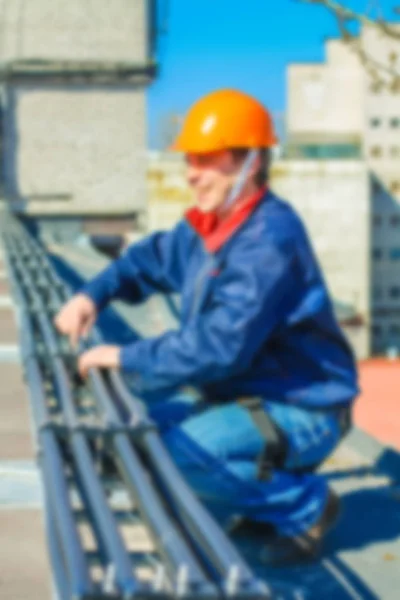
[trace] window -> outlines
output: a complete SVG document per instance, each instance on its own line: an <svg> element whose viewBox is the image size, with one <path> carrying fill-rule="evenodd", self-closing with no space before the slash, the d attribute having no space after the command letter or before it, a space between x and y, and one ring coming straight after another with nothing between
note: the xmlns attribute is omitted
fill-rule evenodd
<svg viewBox="0 0 400 600"><path fill-rule="evenodd" d="M396 248L394 248L390 249L389 255L391 260L395 261L400 260L400 248L398 247Z"/></svg>
<svg viewBox="0 0 400 600"><path fill-rule="evenodd" d="M396 324L392 324L390 327L390 334L394 336L399 336L400 334L400 325Z"/></svg>
<svg viewBox="0 0 400 600"><path fill-rule="evenodd" d="M390 153L391 157L395 158L399 158L400 156L400 146L392 146L390 149Z"/></svg>
<svg viewBox="0 0 400 600"><path fill-rule="evenodd" d="M397 215L392 215L390 218L390 225L394 227L396 227L400 225L400 215L396 214Z"/></svg>
<svg viewBox="0 0 400 600"><path fill-rule="evenodd" d="M372 146L370 150L371 157L378 158L382 156L382 148L379 146Z"/></svg>
<svg viewBox="0 0 400 600"><path fill-rule="evenodd" d="M392 194L396 194L400 192L400 181L393 181L390 185L390 191Z"/></svg>
<svg viewBox="0 0 400 600"><path fill-rule="evenodd" d="M285 155L289 158L295 158L315 160L318 159L344 159L361 158L362 154L361 147L359 144L289 144L285 150Z"/></svg>
<svg viewBox="0 0 400 600"><path fill-rule="evenodd" d="M373 249L373 259L378 261L382 259L383 255L382 249L378 248L374 248L376 249Z"/></svg>
<svg viewBox="0 0 400 600"><path fill-rule="evenodd" d="M382 219L381 215L374 215L373 220L373 225L377 227L379 227L382 223Z"/></svg>
<svg viewBox="0 0 400 600"><path fill-rule="evenodd" d="M382 333L382 327L379 325L374 325L372 329L373 333L374 336L379 337Z"/></svg>
<svg viewBox="0 0 400 600"><path fill-rule="evenodd" d="M380 183L375 179L373 179L372 184L372 193L374 194L378 194L382 191L382 187Z"/></svg>
<svg viewBox="0 0 400 600"><path fill-rule="evenodd" d="M400 126L400 118L398 117L394 117L390 119L390 126L393 128L399 128Z"/></svg>
<svg viewBox="0 0 400 600"><path fill-rule="evenodd" d="M381 119L377 117L374 117L370 119L370 125L372 128L376 128L380 126L381 124Z"/></svg>
<svg viewBox="0 0 400 600"><path fill-rule="evenodd" d="M382 288L377 286L373 288L373 296L374 300L378 300L382 299Z"/></svg>
<svg viewBox="0 0 400 600"><path fill-rule="evenodd" d="M382 317L391 316L392 314L392 310L385 307L378 307L373 310L373 316L376 317Z"/></svg>
<svg viewBox="0 0 400 600"><path fill-rule="evenodd" d="M389 290L389 296L394 299L396 299L400 297L400 287L398 286L392 286Z"/></svg>
<svg viewBox="0 0 400 600"><path fill-rule="evenodd" d="M376 317L388 317L399 318L400 316L400 309L393 307L389 308L385 307L377 307L373 309L373 316Z"/></svg>

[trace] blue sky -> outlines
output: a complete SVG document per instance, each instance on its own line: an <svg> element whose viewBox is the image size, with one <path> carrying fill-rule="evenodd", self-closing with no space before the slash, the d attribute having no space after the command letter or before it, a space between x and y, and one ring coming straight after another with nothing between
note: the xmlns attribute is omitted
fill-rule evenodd
<svg viewBox="0 0 400 600"><path fill-rule="evenodd" d="M326 36L337 36L336 22L325 8L318 6L312 6L291 0L158 0L161 14L168 14L167 33L159 35L158 47L159 75L148 91L148 126L150 147L154 148L160 145L167 117L173 113L184 114L192 102L205 93L221 87L236 87L254 95L264 102L277 117L284 112L286 105L286 70L288 63L322 61L324 54L323 43ZM362 11L369 5L375 5L373 0L347 0L347 6ZM393 17L390 8L396 4L395 0L380 0L386 17Z"/></svg>

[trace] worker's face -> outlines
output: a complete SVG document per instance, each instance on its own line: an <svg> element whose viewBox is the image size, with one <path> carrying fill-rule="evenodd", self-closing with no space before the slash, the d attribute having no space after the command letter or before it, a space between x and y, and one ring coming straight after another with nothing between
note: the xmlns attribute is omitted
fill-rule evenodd
<svg viewBox="0 0 400 600"><path fill-rule="evenodd" d="M205 213L217 210L222 206L228 195L233 185L240 170L241 165L241 161L235 160L233 154L227 150L204 154L186 154L187 174L187 180L194 193L197 206L201 211Z"/></svg>

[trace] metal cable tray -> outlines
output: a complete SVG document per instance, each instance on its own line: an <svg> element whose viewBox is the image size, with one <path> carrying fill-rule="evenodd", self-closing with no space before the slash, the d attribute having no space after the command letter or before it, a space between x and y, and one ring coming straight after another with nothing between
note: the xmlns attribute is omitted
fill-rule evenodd
<svg viewBox="0 0 400 600"><path fill-rule="evenodd" d="M119 373L91 370L87 384L78 380L74 371L75 357L57 334L52 324L53 315L69 296L69 292L52 267L45 252L14 218L8 217L3 233L10 276L18 303L20 339L25 373L30 395L38 449L38 460L44 484L48 546L58 593L61 600L142 599L163 599L183 598L189 600L229 598L233 600L271 598L271 593L266 584L255 576L229 539L184 482L162 443L154 425L148 418L140 401L133 397ZM156 548L140 550L131 547L133 540L137 546L138 528L144 526ZM101 341L97 332L94 341Z"/></svg>

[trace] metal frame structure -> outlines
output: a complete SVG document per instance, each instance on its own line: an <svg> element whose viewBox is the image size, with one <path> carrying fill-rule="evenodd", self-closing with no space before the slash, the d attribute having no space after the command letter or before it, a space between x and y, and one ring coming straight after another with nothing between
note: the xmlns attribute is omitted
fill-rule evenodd
<svg viewBox="0 0 400 600"><path fill-rule="evenodd" d="M38 447L38 459L44 485L48 546L58 593L61 600L142 599L173 599L199 600L228 598L235 600L271 598L271 591L265 583L256 577L230 540L184 482L164 446L155 426L149 419L141 402L132 395L119 372L91 369L88 382L82 382L75 372L76 354L57 333L52 323L54 315L71 294L55 272L44 250L15 219L8 216L3 233L9 271L19 310L20 338L25 374L29 389ZM142 523L154 543L154 551L131 550L124 536L123 524ZM130 499L128 510L116 510L111 499L117 489ZM150 580L145 581L139 574L144 563L151 569ZM82 533L82 523L89 531L95 550L90 546ZM89 344L102 341L96 331Z"/></svg>

